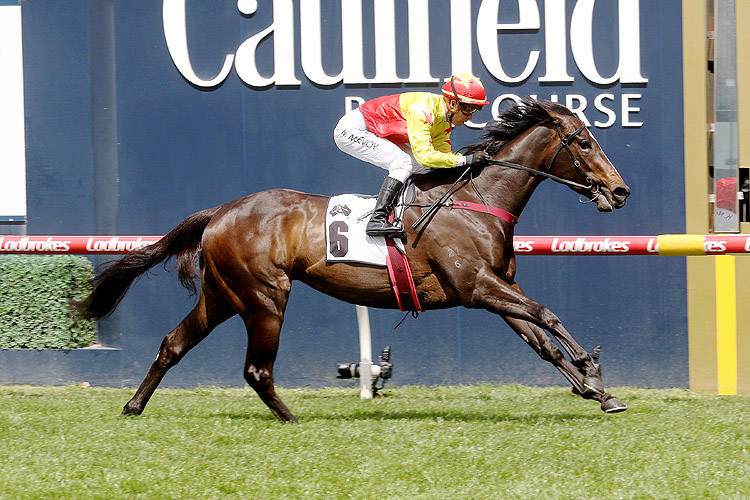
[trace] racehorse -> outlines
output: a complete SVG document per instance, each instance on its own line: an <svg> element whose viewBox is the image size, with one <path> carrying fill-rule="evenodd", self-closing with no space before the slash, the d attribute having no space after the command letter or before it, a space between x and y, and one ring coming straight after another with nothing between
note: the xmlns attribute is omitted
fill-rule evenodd
<svg viewBox="0 0 750 500"><path fill-rule="evenodd" d="M588 352L583 349L548 308L527 297L515 280L516 264L513 246L514 220L485 213L450 209L434 202L450 196L519 216L539 183L549 177L566 185L606 212L623 207L631 191L583 123L561 104L527 98L506 110L485 128L482 143L468 147L467 152L485 149L494 159L481 169L443 169L414 178L414 201L404 214L408 261L413 273L419 302L425 310L455 307L482 308L499 315L543 359L555 365L580 396L600 402L602 411L615 412L628 408L605 390L601 375ZM329 197L279 188L257 193L191 215L153 245L134 251L115 262L95 278L93 293L75 305L80 313L98 319L112 313L135 279L154 266L174 256L182 285L197 292L194 280L200 276L200 293L192 311L164 338L156 358L134 396L123 408L123 415L140 415L167 371L221 323L239 313L247 329L248 341L244 378L281 422L298 422L275 391L273 372L285 310L294 279L345 302L380 308L398 308L385 267L326 262L325 214ZM416 220L425 213L424 224L414 229Z"/></svg>

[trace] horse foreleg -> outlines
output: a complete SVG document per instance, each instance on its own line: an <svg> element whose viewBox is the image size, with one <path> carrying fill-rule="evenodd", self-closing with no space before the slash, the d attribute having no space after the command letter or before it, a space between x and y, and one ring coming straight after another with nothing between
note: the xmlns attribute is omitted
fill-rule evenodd
<svg viewBox="0 0 750 500"><path fill-rule="evenodd" d="M191 349L207 337L210 332L219 324L227 319L233 314L225 305L211 303L212 307L207 307L205 291L194 308L163 340L157 355L144 379L135 394L123 408L122 415L140 415L159 384L170 368L178 363L185 355Z"/></svg>
<svg viewBox="0 0 750 500"><path fill-rule="evenodd" d="M528 322L514 318L504 317L504 319L508 324L542 359L551 363L555 366L579 393L583 394L586 390L583 380L584 378L578 369L568 360L551 340L544 330Z"/></svg>
<svg viewBox="0 0 750 500"><path fill-rule="evenodd" d="M585 384L583 375L561 352L544 330L528 322L512 318L505 317L504 319L515 332L543 359L553 364L572 385L576 393L587 399L592 399L599 402L603 411L609 412L624 411L627 406L606 392L600 393L589 389Z"/></svg>
<svg viewBox="0 0 750 500"><path fill-rule="evenodd" d="M568 354L571 361L594 386L593 390L603 393L604 389L598 372L589 353L578 344L564 327L558 317L546 307L527 297L516 283L510 285L493 274L485 274L477 279L469 307L482 307L503 317L509 317L529 322L549 332Z"/></svg>
<svg viewBox="0 0 750 500"><path fill-rule="evenodd" d="M254 315L245 321L248 334L248 342L247 355L244 376L246 380L279 421L297 423L297 419L286 406L276 393L273 378L273 368L278 350L281 326L284 319L275 314L265 313Z"/></svg>
<svg viewBox="0 0 750 500"><path fill-rule="evenodd" d="M583 349L563 326L558 317L547 308L527 297L517 284L508 284L495 275L488 273L478 277L468 307L481 307L498 314L510 322L511 327L527 322L520 331L516 330L519 335L531 334L526 337L535 341L531 346L545 359L549 358L581 395L602 401L603 411L620 411L626 407L620 403L605 407L605 402L613 398L605 392L603 381L588 352ZM570 362L562 354L543 330L548 331L560 344L570 357Z"/></svg>

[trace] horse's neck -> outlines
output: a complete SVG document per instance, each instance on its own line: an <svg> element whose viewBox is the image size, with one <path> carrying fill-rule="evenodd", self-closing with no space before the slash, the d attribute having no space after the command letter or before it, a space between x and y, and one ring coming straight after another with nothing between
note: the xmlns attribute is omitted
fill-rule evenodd
<svg viewBox="0 0 750 500"><path fill-rule="evenodd" d="M455 200L480 202L505 210L517 216L522 212L536 188L543 178L521 170L489 164L469 182L468 176L464 181L460 181L452 197ZM552 139L553 132L547 127L537 125L524 132L504 145L494 159L515 163L531 168L537 168L545 163L545 149ZM416 202L429 204L441 197L452 185L456 178L442 172L436 171L421 179L413 179L418 189Z"/></svg>
<svg viewBox="0 0 750 500"><path fill-rule="evenodd" d="M543 178L525 171L496 165L488 165L475 180L476 186L488 204L501 208L519 216ZM494 159L513 163L530 168L537 168L543 164L543 155L545 147L549 142L550 130L545 128L537 126L521 134L515 139L504 145Z"/></svg>

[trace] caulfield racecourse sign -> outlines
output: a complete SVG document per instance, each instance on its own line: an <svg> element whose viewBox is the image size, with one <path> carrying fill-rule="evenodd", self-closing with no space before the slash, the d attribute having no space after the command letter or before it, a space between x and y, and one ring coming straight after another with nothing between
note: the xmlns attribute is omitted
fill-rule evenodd
<svg viewBox="0 0 750 500"><path fill-rule="evenodd" d="M341 71L330 75L324 68L324 53L321 20L331 16L321 8L321 0L236 1L238 15L250 16L265 8L271 11L273 21L240 43L234 54L226 54L223 61L216 61L214 74L207 78L198 75L191 62L186 19L186 0L163 0L163 26L167 47L175 65L183 77L195 86L209 89L217 86L227 79L233 66L241 80L250 87L264 89L270 86L300 87L303 83L295 69L298 60L306 78L318 86L334 86L340 84L415 84L436 85L445 75L435 76L430 69L430 16L443 16L446 12L431 12L429 0L408 0L406 7L408 22L408 74L404 77L397 76L396 24L397 20L395 0L378 0L373 3L374 48L375 68L373 77L365 76L365 54L362 0L341 0L339 5L341 24ZM571 59L585 80L597 87L625 84L629 86L645 86L648 81L641 71L640 0L503 0L503 9L512 2L519 12L514 22L498 23L502 0L483 0L473 21L470 0L449 0L451 73L475 70L472 22L476 25L476 49L485 70L501 84L520 85L530 80L543 59L545 73L536 77L536 81L547 86L556 84L568 86L576 81L567 68ZM639 93L600 92L590 101L580 94L538 96L562 101L590 125L583 112L589 105L604 115L604 120L595 121L594 126L606 128L617 123L618 114L622 127L638 127L643 124L637 120ZM596 4L616 11L619 46L616 68L611 74L602 74L599 68L605 61L609 66L613 57L607 54L596 64L594 26ZM525 49L500 56L499 35L539 33L543 26L544 50ZM264 76L258 68L258 47L272 35L273 48L273 72ZM496 113L502 100L518 98L515 93L495 96L492 109ZM299 50L295 42L295 2L299 4ZM523 67L511 74L505 67ZM566 10L568 4L573 5L569 20ZM513 65L503 62L503 58L512 58Z"/></svg>

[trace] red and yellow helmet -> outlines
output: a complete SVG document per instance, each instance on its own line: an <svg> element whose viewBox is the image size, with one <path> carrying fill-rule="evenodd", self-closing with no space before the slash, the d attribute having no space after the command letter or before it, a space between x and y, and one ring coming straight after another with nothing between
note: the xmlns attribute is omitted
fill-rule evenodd
<svg viewBox="0 0 750 500"><path fill-rule="evenodd" d="M447 98L456 100L457 102L476 106L483 106L489 103L486 99L486 92L480 80L476 77L469 73L461 73L452 76L442 87L442 93Z"/></svg>

